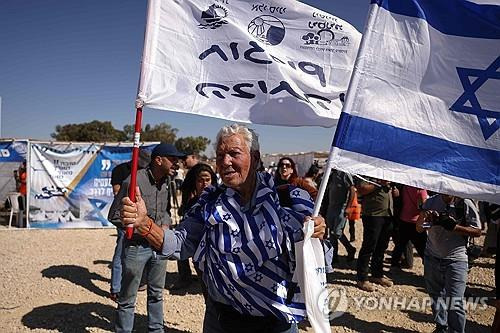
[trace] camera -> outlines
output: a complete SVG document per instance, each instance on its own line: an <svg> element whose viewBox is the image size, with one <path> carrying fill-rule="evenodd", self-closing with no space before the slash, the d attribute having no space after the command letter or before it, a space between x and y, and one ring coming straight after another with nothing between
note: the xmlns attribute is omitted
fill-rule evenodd
<svg viewBox="0 0 500 333"><path fill-rule="evenodd" d="M469 258L469 259L474 260L480 257L482 250L482 249L480 246L473 244L467 247L466 251Z"/></svg>

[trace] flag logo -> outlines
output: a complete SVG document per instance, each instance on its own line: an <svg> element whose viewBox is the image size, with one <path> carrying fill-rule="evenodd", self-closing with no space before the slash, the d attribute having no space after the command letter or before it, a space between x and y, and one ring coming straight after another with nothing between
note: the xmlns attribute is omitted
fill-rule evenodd
<svg viewBox="0 0 500 333"><path fill-rule="evenodd" d="M206 28L215 29L220 27L224 24L229 23L224 19L227 17L228 13L226 9L220 5L212 4L207 10L202 12L201 19L202 23L198 25L200 29L208 29Z"/></svg>
<svg viewBox="0 0 500 333"><path fill-rule="evenodd" d="M248 28L248 32L258 40L268 45L276 46L282 42L285 36L285 28L282 22L277 18L273 16L269 15L262 15L255 18L249 23Z"/></svg>
<svg viewBox="0 0 500 333"><path fill-rule="evenodd" d="M500 72L497 71L500 67L500 56L484 70L478 69L457 67L457 72L464 90L464 92L450 108L450 110L461 113L469 114L477 116L485 141L488 140L500 127L500 111L495 111L484 109L481 106L477 97L476 92L490 79L500 80ZM469 77L475 77L476 79L472 82L470 81ZM470 103L470 106L465 105Z"/></svg>

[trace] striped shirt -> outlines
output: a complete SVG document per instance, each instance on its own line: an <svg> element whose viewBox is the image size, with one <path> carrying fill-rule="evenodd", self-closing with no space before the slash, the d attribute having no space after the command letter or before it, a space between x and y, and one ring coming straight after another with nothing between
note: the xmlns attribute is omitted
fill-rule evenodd
<svg viewBox="0 0 500 333"><path fill-rule="evenodd" d="M289 191L291 207L281 207L272 177L266 173L257 173L256 186L252 199L247 205L241 205L240 195L232 189L224 186L207 188L193 208L187 212L185 219L177 231L165 231L162 253L173 258L182 260L192 255L195 263L203 273L203 277L211 297L216 301L230 305L240 313L255 316L274 316L284 321L293 322L302 320L305 315L305 306L303 296L298 288L291 283L295 266L294 243L303 239L302 226L304 217L312 214L314 204L309 194L304 190L290 186Z"/></svg>

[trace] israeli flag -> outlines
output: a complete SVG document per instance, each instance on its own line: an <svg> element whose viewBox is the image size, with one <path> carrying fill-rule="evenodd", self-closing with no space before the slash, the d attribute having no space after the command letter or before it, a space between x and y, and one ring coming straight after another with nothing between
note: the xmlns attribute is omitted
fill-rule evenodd
<svg viewBox="0 0 500 333"><path fill-rule="evenodd" d="M430 0L372 0L371 9L344 107L334 139L330 165L335 168L459 196L500 203L500 1Z"/></svg>

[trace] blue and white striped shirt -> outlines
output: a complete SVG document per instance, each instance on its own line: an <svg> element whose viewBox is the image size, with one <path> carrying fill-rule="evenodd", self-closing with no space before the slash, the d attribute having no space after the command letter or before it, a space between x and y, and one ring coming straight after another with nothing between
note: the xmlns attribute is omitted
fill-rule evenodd
<svg viewBox="0 0 500 333"><path fill-rule="evenodd" d="M290 186L289 191L292 207L281 207L272 177L266 173L257 173L256 186L252 199L247 205L241 205L239 193L224 186L208 188L189 212L177 231L165 231L162 253L172 258L183 259L192 256L195 263L204 273L203 277L211 297L215 300L232 306L241 313L256 316L273 316L289 322L300 321L305 315L305 306L303 296L297 286L292 297L287 299L295 266L294 243L303 239L302 226L304 217L312 214L314 204L309 194L304 190Z"/></svg>

